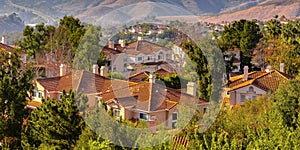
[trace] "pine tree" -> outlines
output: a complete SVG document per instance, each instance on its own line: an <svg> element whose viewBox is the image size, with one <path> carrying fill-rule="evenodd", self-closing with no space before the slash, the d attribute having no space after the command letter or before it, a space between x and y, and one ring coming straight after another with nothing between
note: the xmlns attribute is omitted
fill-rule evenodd
<svg viewBox="0 0 300 150"><path fill-rule="evenodd" d="M49 99L46 101L39 107L31 113L28 122L28 129L25 131L26 135L32 140L28 140L30 145L34 147L39 147L40 145L45 146L57 146L61 149L69 149L75 146L76 142L79 138L81 132L85 125L82 118L79 113L75 100L75 95L73 91L71 91L67 94L63 91L62 101L56 100L51 100Z"/></svg>
<svg viewBox="0 0 300 150"><path fill-rule="evenodd" d="M21 145L21 132L22 126L24 119L27 115L27 112L25 108L27 99L31 99L29 93L33 88L32 81L34 73L32 69L27 69L28 66L24 66L19 59L19 55L16 53L9 54L1 51L0 54L0 88L0 143L8 142L7 144L13 149L19 148Z"/></svg>

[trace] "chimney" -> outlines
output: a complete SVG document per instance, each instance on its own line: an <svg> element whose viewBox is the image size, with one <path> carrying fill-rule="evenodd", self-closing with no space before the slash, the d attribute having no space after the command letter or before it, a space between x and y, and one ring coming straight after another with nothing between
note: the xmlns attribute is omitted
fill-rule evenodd
<svg viewBox="0 0 300 150"><path fill-rule="evenodd" d="M244 81L247 81L248 79L248 73L249 67L248 66L244 66Z"/></svg>
<svg viewBox="0 0 300 150"><path fill-rule="evenodd" d="M115 48L114 45L114 41L109 41L108 44L108 48L114 49Z"/></svg>
<svg viewBox="0 0 300 150"><path fill-rule="evenodd" d="M136 74L137 74L142 72L142 65L138 65L136 70Z"/></svg>
<svg viewBox="0 0 300 150"><path fill-rule="evenodd" d="M101 66L100 71L100 76L106 76L107 72L107 71L105 66Z"/></svg>
<svg viewBox="0 0 300 150"><path fill-rule="evenodd" d="M122 41L120 38L119 43L121 46L122 47L124 48L126 44L125 42L126 41L122 39Z"/></svg>
<svg viewBox="0 0 300 150"><path fill-rule="evenodd" d="M94 64L93 67L93 73L95 74L99 74L99 68L97 64Z"/></svg>
<svg viewBox="0 0 300 150"><path fill-rule="evenodd" d="M149 83L152 83L150 84L155 83L155 76L151 73L150 72L149 79Z"/></svg>
<svg viewBox="0 0 300 150"><path fill-rule="evenodd" d="M2 36L1 43L3 44L7 44L7 41L5 36Z"/></svg>
<svg viewBox="0 0 300 150"><path fill-rule="evenodd" d="M284 73L284 63L280 63L280 72Z"/></svg>
<svg viewBox="0 0 300 150"><path fill-rule="evenodd" d="M61 64L60 67L60 76L64 76L66 73L66 66L63 64Z"/></svg>
<svg viewBox="0 0 300 150"><path fill-rule="evenodd" d="M143 39L143 37L139 36L138 37L138 41L142 41Z"/></svg>
<svg viewBox="0 0 300 150"><path fill-rule="evenodd" d="M269 64L269 67L268 65L265 71L268 73L272 70L272 68Z"/></svg>
<svg viewBox="0 0 300 150"><path fill-rule="evenodd" d="M187 87L187 94L194 96L196 96L196 86L195 82L188 82Z"/></svg>

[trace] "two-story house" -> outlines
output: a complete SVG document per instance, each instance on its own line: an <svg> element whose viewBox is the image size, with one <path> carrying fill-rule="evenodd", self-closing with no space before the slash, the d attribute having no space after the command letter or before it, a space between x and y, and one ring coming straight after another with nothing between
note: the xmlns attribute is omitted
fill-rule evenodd
<svg viewBox="0 0 300 150"><path fill-rule="evenodd" d="M184 93L180 90L172 89L160 84L155 83L155 75L150 74L149 78L149 82L137 82L129 86L129 88L122 88L112 91L108 91L97 95L99 100L101 100L105 102L110 110L112 110L116 118L121 118L131 120L143 120L147 122L148 126L162 124L166 126L171 128L175 128L177 122L180 114L177 106L186 103L198 105L201 112L208 107L209 103L207 100L196 98L196 84L190 82L187 86L187 93Z"/></svg>
<svg viewBox="0 0 300 150"><path fill-rule="evenodd" d="M277 90L280 83L294 78L295 77L285 73L284 72L284 64L280 64L280 71L269 68L264 71L256 71L248 73L248 66L244 66L244 74L232 77L230 79L228 82L227 90L227 94L229 94L230 98L230 104L233 105L243 105L246 99L254 100L255 99L259 96L265 95L270 92L273 92Z"/></svg>
<svg viewBox="0 0 300 150"><path fill-rule="evenodd" d="M165 62L171 62L171 58L172 50L144 40L140 39L134 42L128 43L127 42L126 44L124 40L120 40L118 44L114 44L113 40L109 42L108 45L103 48L103 52L109 61L108 66L108 71L113 72L120 72L124 74L125 74L129 71L133 71L133 70L137 65L141 65L154 64L154 63L159 64Z"/></svg>
<svg viewBox="0 0 300 150"><path fill-rule="evenodd" d="M67 91L72 90L85 94L88 98L89 109L91 109L99 103L99 100L105 101L108 106L113 109L116 117L122 117L123 119L134 120L145 120L148 124L159 123L164 124L169 127L174 127L178 117L178 113L177 106L183 102L194 103L200 106L201 110L208 107L209 103L207 100L196 98L196 85L192 83L188 84L187 92L185 93L180 90L172 89L155 83L155 79L151 73L149 77L149 82L134 82L108 78L104 76L106 71L105 67L101 67L99 74L97 65L93 65L93 73L81 70L74 70L70 73L66 73L62 66L60 70L60 76L45 78L38 78L35 82L35 88L32 96L32 100L28 102L27 107L33 109L41 105L43 99L61 99L63 89Z"/></svg>

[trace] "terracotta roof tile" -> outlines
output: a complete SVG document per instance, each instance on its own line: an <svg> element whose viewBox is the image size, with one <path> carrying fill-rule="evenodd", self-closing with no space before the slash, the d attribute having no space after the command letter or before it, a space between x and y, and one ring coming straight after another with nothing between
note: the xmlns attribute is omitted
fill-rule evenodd
<svg viewBox="0 0 300 150"><path fill-rule="evenodd" d="M143 71L145 72L138 73L130 76L129 79L130 81L135 82L142 82L149 78L150 72L148 71ZM177 73L171 72L170 72L162 68L160 69L159 69L153 72L155 74L160 77L165 77L169 75L173 75Z"/></svg>
<svg viewBox="0 0 300 150"><path fill-rule="evenodd" d="M8 52L15 52L15 48L12 47L8 45L4 44L0 42L0 49L4 50Z"/></svg>
<svg viewBox="0 0 300 150"><path fill-rule="evenodd" d="M146 111L152 111L170 109L174 107L178 104L184 101L187 102L200 104L208 101L203 99L198 99L197 103L194 96L189 95L181 92L181 91L165 87L164 85L156 84L151 84L147 82L140 82L138 83L132 84L126 88L122 88L115 90L109 91L105 93L99 94L98 96L102 97L102 100L107 101L114 99L118 100L123 98L128 99L131 97L130 101L124 101L120 102L124 106L128 106L136 103L135 108L138 109ZM126 103L130 103L131 104L126 104Z"/></svg>
<svg viewBox="0 0 300 150"><path fill-rule="evenodd" d="M248 80L246 81L243 80L244 76L245 75L241 75L230 78L230 83L228 84L229 90L230 91L244 87L249 85L253 85L267 92L270 91L272 92L277 90L278 86L279 86L280 82L290 79L294 78L294 76L289 75L285 73L280 72L276 70L273 70L269 72L256 71L251 73L249 73Z"/></svg>
<svg viewBox="0 0 300 150"><path fill-rule="evenodd" d="M148 54L152 54L159 51L160 50L170 50L166 48L156 44L143 40L141 41L136 41L128 44L126 48L125 48L123 52L127 53L125 54L134 55L138 55L140 53Z"/></svg>

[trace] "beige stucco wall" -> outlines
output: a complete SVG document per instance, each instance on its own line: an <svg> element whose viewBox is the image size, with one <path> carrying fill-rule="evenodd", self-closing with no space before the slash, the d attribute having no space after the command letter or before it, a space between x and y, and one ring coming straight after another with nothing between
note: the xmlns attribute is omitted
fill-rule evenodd
<svg viewBox="0 0 300 150"><path fill-rule="evenodd" d="M263 95L267 94L267 92L257 87L252 85L247 85L249 86L246 86L230 92L230 104L233 105L243 105L244 103L245 102L241 102L241 95L244 95L250 97L256 96L257 97L261 95ZM252 87L253 87L253 91L254 91L253 93L249 92L249 88Z"/></svg>
<svg viewBox="0 0 300 150"><path fill-rule="evenodd" d="M37 91L42 93L42 97L42 98L38 98L39 97L35 97L33 100L35 101L42 102L42 99L43 98L47 97L46 96L46 92L44 88L40 83L36 82L35 81L36 87L35 91L36 89Z"/></svg>

